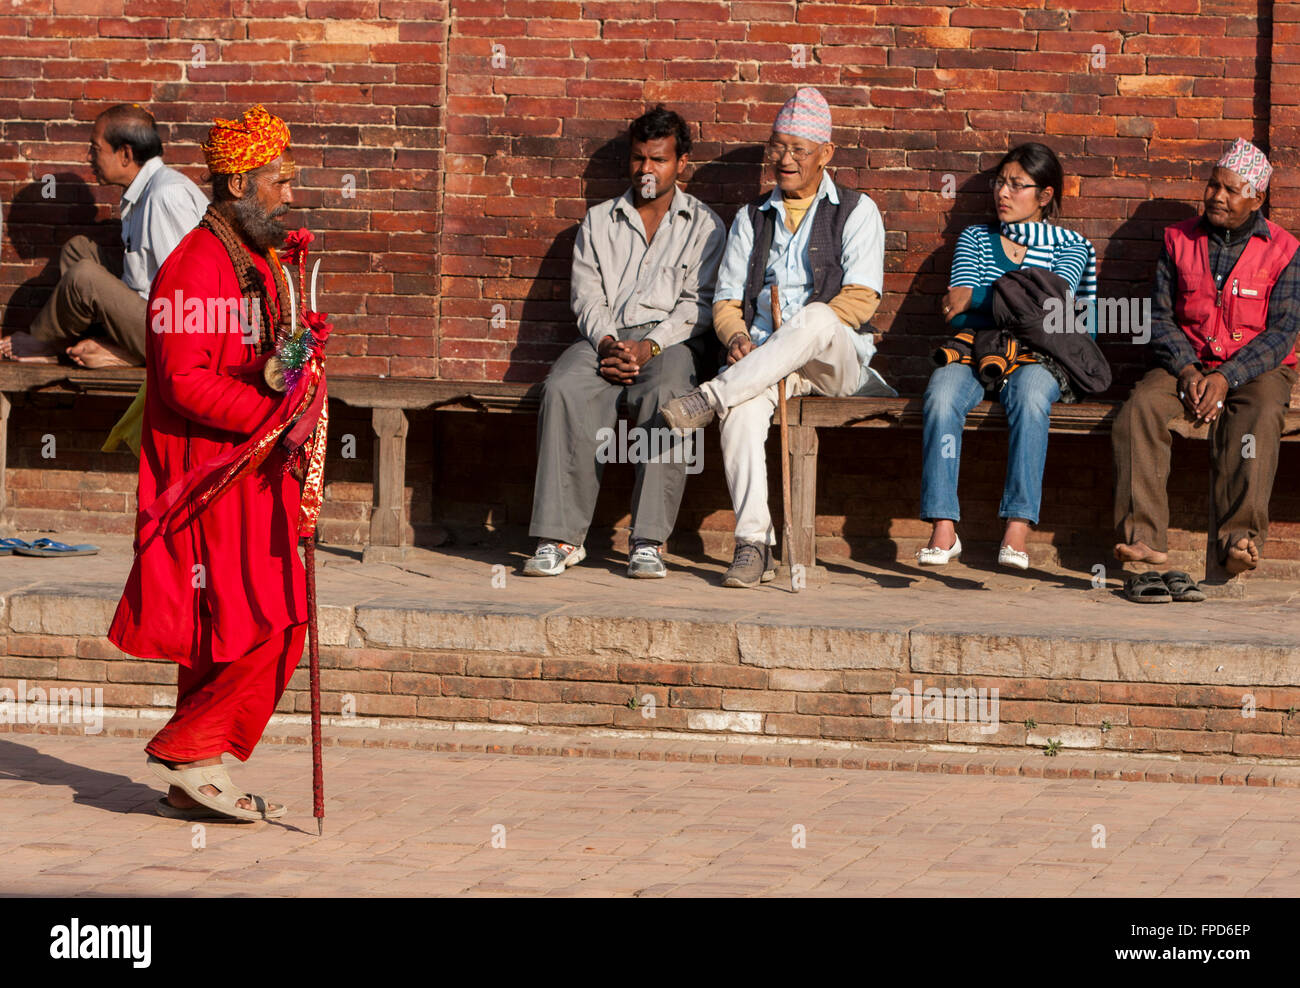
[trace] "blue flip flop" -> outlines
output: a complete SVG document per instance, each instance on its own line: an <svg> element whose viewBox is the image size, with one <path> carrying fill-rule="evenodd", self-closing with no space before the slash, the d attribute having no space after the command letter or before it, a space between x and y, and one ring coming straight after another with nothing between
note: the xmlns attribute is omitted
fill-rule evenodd
<svg viewBox="0 0 1300 988"><path fill-rule="evenodd" d="M80 556L96 554L100 551L99 547L91 544L75 545L68 545L46 538L37 540L29 545L14 547L14 552L20 555L41 557Z"/></svg>
<svg viewBox="0 0 1300 988"><path fill-rule="evenodd" d="M0 556L12 555L16 548L31 548L30 544L21 539L13 538L0 539Z"/></svg>

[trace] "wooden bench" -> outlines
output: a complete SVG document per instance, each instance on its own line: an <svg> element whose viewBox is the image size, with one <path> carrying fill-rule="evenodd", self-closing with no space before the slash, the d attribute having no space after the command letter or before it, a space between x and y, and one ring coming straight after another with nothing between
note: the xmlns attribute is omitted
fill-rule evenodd
<svg viewBox="0 0 1300 988"><path fill-rule="evenodd" d="M807 397L792 400L789 404L792 520L794 531L784 534L783 546L788 545L790 560L810 571L816 567L816 484L819 428L891 428L920 429L923 421L924 398L843 398ZM1121 402L1087 402L1052 405L1050 433L1081 435L1108 435ZM966 418L964 430L1006 431L1006 416L999 402L981 401ZM1300 403L1294 403L1287 413L1282 440L1300 442ZM1207 577L1213 579L1227 575L1219 573L1215 553L1209 551L1217 539L1217 526L1211 517L1207 533ZM1209 425L1193 427L1187 421L1171 423L1172 430L1187 438L1207 438Z"/></svg>
<svg viewBox="0 0 1300 988"><path fill-rule="evenodd" d="M404 493L408 412L436 408L459 408L490 411L531 411L537 408L540 384L491 383L416 379L393 379L336 375L329 378L330 397L354 407L371 409L376 443L373 508L370 523L369 544L380 558L400 555L405 547ZM0 362L0 514L7 507L6 480L8 425L12 394L104 395L129 398L135 395L144 379L144 368L85 370L63 366Z"/></svg>
<svg viewBox="0 0 1300 988"><path fill-rule="evenodd" d="M404 497L408 412L431 409L510 413L536 413L540 398L541 383L473 382L426 379L330 376L330 396L353 407L370 409L376 445L373 468L374 490L367 555L378 559L400 557L405 549ZM811 571L816 565L815 523L818 428L920 429L923 416L923 398L840 398L808 397L791 400L789 408L793 532L783 533L782 553ZM142 368L83 370L61 366L0 363L0 513L6 506L5 479L10 393L134 396L145 376ZM1096 402L1052 406L1051 433L1107 436L1119 402ZM965 430L1005 432L1006 420L1000 403L983 401L966 417ZM1300 441L1300 404L1289 409L1283 440ZM1174 430L1190 438L1204 438L1209 428L1192 429L1178 422ZM1207 546L1213 544L1214 531L1211 523Z"/></svg>

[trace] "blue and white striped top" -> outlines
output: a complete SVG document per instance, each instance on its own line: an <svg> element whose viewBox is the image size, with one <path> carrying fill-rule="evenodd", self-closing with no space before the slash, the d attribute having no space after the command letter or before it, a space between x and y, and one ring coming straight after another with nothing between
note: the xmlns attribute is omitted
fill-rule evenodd
<svg viewBox="0 0 1300 988"><path fill-rule="evenodd" d="M981 328L992 325L992 284L1002 275L1023 265L1043 267L1061 276L1075 295L1082 298L1095 297L1096 285L1095 252L1090 242L1077 233L1044 223L1021 224L986 223L969 226L959 236L954 255L949 287L968 287L972 289L971 308L955 317L949 325L956 329ZM1006 254L1001 241L1000 233L1029 247L1021 265L1012 262Z"/></svg>

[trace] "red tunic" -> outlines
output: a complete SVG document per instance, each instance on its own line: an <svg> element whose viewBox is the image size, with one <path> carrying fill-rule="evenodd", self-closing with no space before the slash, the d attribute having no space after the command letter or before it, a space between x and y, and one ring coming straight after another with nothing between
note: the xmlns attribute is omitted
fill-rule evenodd
<svg viewBox="0 0 1300 988"><path fill-rule="evenodd" d="M159 525L144 514L158 497L193 468L229 452L249 439L278 408L283 397L265 386L255 345L245 342L237 315L225 329L222 306L212 300L240 300L236 273L219 240L207 230L196 227L169 255L153 281L148 310L147 383L140 462L134 564L107 637L125 652L139 657L169 659L185 665L234 661L307 619L304 569L298 555L296 531L302 484L283 469L284 455L277 448L261 466L171 533L153 537ZM275 289L266 260L251 255L270 288L274 311Z"/></svg>

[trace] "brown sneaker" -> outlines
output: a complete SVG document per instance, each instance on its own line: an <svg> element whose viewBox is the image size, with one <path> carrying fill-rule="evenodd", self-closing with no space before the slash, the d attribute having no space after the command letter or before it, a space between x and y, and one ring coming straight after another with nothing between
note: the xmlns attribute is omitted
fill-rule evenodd
<svg viewBox="0 0 1300 988"><path fill-rule="evenodd" d="M707 426L715 417L715 412L706 395L701 389L697 389L681 397L672 399L661 407L660 411L665 422L672 431L680 435L684 435L694 430Z"/></svg>
<svg viewBox="0 0 1300 988"><path fill-rule="evenodd" d="M773 565L771 547L764 544L747 541L737 541L732 564L724 575L722 586L730 588L754 588L762 582L771 582L775 577L775 570Z"/></svg>

